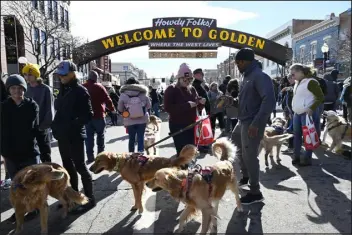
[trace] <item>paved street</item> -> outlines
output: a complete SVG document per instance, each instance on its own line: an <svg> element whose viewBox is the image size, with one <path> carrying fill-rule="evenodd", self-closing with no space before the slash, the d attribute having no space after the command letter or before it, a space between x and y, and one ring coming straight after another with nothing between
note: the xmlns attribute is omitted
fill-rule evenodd
<svg viewBox="0 0 352 235"><path fill-rule="evenodd" d="M265 169L263 153L260 156L261 172L261 185L265 201L259 204L244 207L246 212L240 214L235 211L234 197L231 192L227 192L220 203L218 233L262 233L351 233L351 161L319 149L314 155L313 167L299 168L292 166L290 156L282 155L282 165L272 164L269 169ZM103 172L98 175L94 175L95 190L98 203L94 209L81 216L70 216L63 221L56 209L57 204L56 200L50 198L49 232L54 234L69 233L102 233L125 234L150 233L171 234L178 226L178 217L183 209L184 205L175 201L165 192L153 193L147 188L143 196L145 210L142 216L129 211L133 203L133 193L130 185L121 179L119 174ZM108 127L106 135L106 150L118 152L127 151L128 138L123 127ZM1 191L1 223L0 234L5 235L14 229L15 225L5 221L14 212L9 203L7 191ZM176 153L171 139L159 145L160 156L170 157ZM31 234L39 234L40 230L39 218L25 223L24 227L27 232L31 230ZM200 217L187 224L185 232L195 233L200 231ZM209 165L215 162L215 158L209 155L200 157L198 161L201 165ZM54 144L53 149L53 160L61 165L58 149ZM168 123L163 121L161 129L161 137L165 137L168 133Z"/></svg>

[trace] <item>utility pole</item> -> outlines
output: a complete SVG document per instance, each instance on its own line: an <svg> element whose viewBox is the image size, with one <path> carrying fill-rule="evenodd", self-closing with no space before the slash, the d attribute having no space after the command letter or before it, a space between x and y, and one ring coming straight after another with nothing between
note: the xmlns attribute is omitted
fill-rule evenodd
<svg viewBox="0 0 352 235"><path fill-rule="evenodd" d="M231 77L231 49L229 46L229 59L228 57L229 63L229 68L228 72L230 73L228 73Z"/></svg>

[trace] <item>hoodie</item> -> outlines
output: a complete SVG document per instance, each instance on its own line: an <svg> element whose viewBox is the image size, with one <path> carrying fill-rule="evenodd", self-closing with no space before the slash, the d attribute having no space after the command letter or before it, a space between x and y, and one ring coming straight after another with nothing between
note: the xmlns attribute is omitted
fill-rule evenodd
<svg viewBox="0 0 352 235"><path fill-rule="evenodd" d="M120 92L120 98L118 104L118 108L117 108L120 113L124 112L126 109L126 105L131 97L133 97L138 96L141 100L144 105L145 109L145 114L143 117L135 119L128 118L124 118L124 126L127 126L139 124L145 124L148 122L149 116L147 110L151 108L151 104L150 100L148 96L148 89L145 85L135 84L129 84L121 87Z"/></svg>

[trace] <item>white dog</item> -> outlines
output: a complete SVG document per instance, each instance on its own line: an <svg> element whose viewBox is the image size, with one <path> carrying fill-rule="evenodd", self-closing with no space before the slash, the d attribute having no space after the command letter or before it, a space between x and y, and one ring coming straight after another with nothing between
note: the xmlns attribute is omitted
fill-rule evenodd
<svg viewBox="0 0 352 235"><path fill-rule="evenodd" d="M342 117L338 116L338 114L334 111L324 111L323 115L326 117L327 121L326 129L325 129L323 137L322 144L326 145L325 141L326 139L327 133L332 139L332 143L328 150L333 151L337 153L342 153L342 142L345 141L351 141L351 125L347 123L345 119Z"/></svg>

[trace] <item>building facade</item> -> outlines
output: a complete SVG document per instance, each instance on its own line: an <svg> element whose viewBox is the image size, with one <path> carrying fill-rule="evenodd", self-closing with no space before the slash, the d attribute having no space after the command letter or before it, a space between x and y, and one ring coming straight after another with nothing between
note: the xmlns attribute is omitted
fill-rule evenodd
<svg viewBox="0 0 352 235"><path fill-rule="evenodd" d="M125 84L128 78L132 77L138 80L139 78L139 69L131 63L127 62L112 62L111 65L111 73L115 75L119 75L121 85Z"/></svg>
<svg viewBox="0 0 352 235"><path fill-rule="evenodd" d="M317 70L318 74L323 74L325 70L326 72L338 67L337 54L338 43L339 29L339 17L337 17L332 13L327 19L294 35L293 38L293 61L307 65L313 67ZM329 49L326 63L324 63L324 58L323 53L321 49L325 42Z"/></svg>
<svg viewBox="0 0 352 235"><path fill-rule="evenodd" d="M21 2L16 3L8 1L2 1L1 12L1 72L9 74L20 73L21 67L18 62L18 58L25 57L29 63L37 63L41 66L48 65L47 71L53 71L60 60L71 58L71 49L69 45L61 45L59 37L54 33L48 36L48 31L57 28L56 32L60 31L70 35L70 1L42 1L34 0ZM30 25L25 22L31 22L31 20L26 18L24 12L27 10L30 17L36 16L41 17L47 21L43 27L36 25ZM54 87L53 74L51 73L48 77L44 79L49 86ZM33 54L39 53L37 57Z"/></svg>
<svg viewBox="0 0 352 235"><path fill-rule="evenodd" d="M279 27L270 32L266 36L266 38L284 46L292 48L293 39L293 35L298 33L312 26L322 22L322 20L304 20L292 19ZM281 76L282 68L283 67L268 59L265 58L261 60L263 67L263 71L273 78Z"/></svg>
<svg viewBox="0 0 352 235"><path fill-rule="evenodd" d="M218 70L216 69L205 69L203 70L204 74L204 78L207 83L218 82Z"/></svg>
<svg viewBox="0 0 352 235"><path fill-rule="evenodd" d="M345 78L351 76L351 70L352 72L351 65L352 61L351 60L351 8L350 8L345 11L339 15L340 24L339 25L339 46L338 50L339 54L338 56L339 62L339 71L341 75L342 78Z"/></svg>

